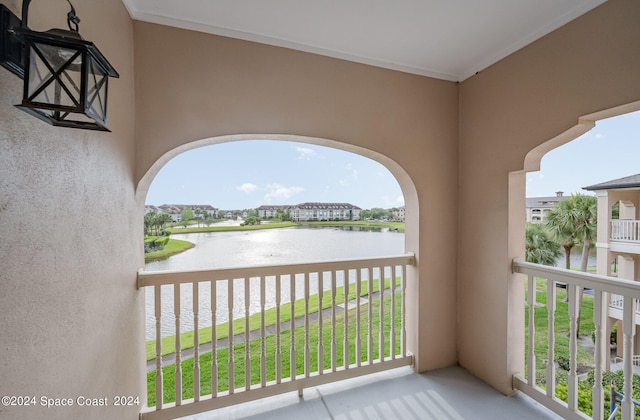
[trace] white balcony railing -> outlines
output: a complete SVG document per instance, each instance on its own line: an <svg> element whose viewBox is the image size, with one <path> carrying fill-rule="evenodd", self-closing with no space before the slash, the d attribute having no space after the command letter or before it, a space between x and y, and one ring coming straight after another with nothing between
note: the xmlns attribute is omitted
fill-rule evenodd
<svg viewBox="0 0 640 420"><path fill-rule="evenodd" d="M640 220L611 220L611 240L614 241L640 243Z"/></svg>
<svg viewBox="0 0 640 420"><path fill-rule="evenodd" d="M624 296L612 294L610 296L609 308L614 311L610 311L610 315L614 316L616 318L621 319L619 315L621 315L623 310L624 304ZM640 323L640 300L635 302L636 323Z"/></svg>
<svg viewBox="0 0 640 420"><path fill-rule="evenodd" d="M589 417L578 410L577 333L579 288L589 288L593 290L594 300L593 308L595 332L594 377L592 419L602 419L604 410L603 369L608 353L609 338L605 332L607 311L609 304L607 294L622 296L623 356L624 384L622 390L624 397L621 405L623 419L630 420L634 418L634 406L632 398L633 350L633 336L635 331L636 303L640 297L640 282L626 280L534 264L516 258L513 263L513 271L528 275L528 327L528 352L526 356L527 371L525 376L515 375L514 386L564 418L584 419ZM540 387L536 377L535 334L535 308L543 303L536 300L536 290L542 278L546 292L547 328L548 353L545 358L550 361L555 361L555 334L554 329L556 309L556 283L561 282L567 284L567 289L569 324L569 355L570 367L568 375L568 402L566 403L556 398L555 388L556 380L556 371L554 362L547 362L545 379L546 389Z"/></svg>
<svg viewBox="0 0 640 420"><path fill-rule="evenodd" d="M150 395L155 395L155 406L144 410L141 419L171 419L296 390L301 394L304 388L410 364L413 357L406 352L405 307L406 267L415 263L413 253L399 256L290 265L258 266L240 268L182 272L139 272L138 287L153 287L155 304L155 391L149 390ZM212 325L210 343L202 345L198 328L193 330L193 360L188 362L182 360L180 333L171 339L175 344L176 352L169 357L176 365L163 368L161 329L163 317L175 318L175 332L181 331L181 313L183 318L193 318L193 325L198 326L200 317L209 317ZM162 314L162 294L173 295L173 313ZM165 396L165 375L173 377L174 392ZM181 308L181 294L189 293L192 297L191 308ZM182 379L193 376L192 390L183 388ZM213 356L200 359L206 352ZM211 308L202 314L201 307ZM273 303L269 310L267 302Z"/></svg>

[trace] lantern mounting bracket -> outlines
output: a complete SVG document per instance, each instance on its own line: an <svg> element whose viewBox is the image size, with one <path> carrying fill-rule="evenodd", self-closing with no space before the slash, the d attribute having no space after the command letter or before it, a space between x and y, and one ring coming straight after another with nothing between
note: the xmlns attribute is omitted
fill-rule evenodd
<svg viewBox="0 0 640 420"><path fill-rule="evenodd" d="M4 5L0 3L0 64L7 69L22 79L24 78L24 57L25 53L23 44L10 32L10 28L14 28L21 27L22 21Z"/></svg>

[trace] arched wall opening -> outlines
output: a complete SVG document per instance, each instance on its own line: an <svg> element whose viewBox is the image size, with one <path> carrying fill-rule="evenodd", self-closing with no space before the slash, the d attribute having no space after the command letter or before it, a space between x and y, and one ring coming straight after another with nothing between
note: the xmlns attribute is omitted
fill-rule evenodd
<svg viewBox="0 0 640 420"><path fill-rule="evenodd" d="M143 205L153 179L167 162L184 152L205 146L247 140L271 140L304 143L318 145L346 151L374 160L387 168L397 181L402 191L405 201L406 213L417 215L407 219L407 226L405 230L405 251L418 253L418 240L417 236L418 228L418 199L415 185L405 170L397 163L391 159L379 153L360 147L332 140L293 135L229 135L198 140L181 145L166 153L157 160L140 180L136 190L136 197L139 205Z"/></svg>
<svg viewBox="0 0 640 420"><path fill-rule="evenodd" d="M509 216L509 241L512 254L524 259L525 223L523 216L525 212L524 204L526 196L526 173L540 171L542 158L548 153L559 147L577 139L584 134L596 127L597 121L620 116L640 110L640 101L627 104L604 110L579 117L575 125L557 136L550 139L530 150L525 157L522 170L514 171L509 174L509 205L510 209ZM605 259L598 256L598 274L609 275L613 260L609 254ZM608 316L605 325L605 337L610 336L612 329L616 322ZM515 345L514 354L524 355L524 342L516 343L512 341L510 345ZM523 298L517 306L519 311L524 311L525 300ZM602 179L603 183L609 179ZM617 335L620 339L620 330ZM611 212L611 205L608 212Z"/></svg>
<svg viewBox="0 0 640 420"><path fill-rule="evenodd" d="M413 356L414 368L419 371L426 369L419 364L434 363L424 354L420 360L420 352L423 344L418 325L424 323L420 318L419 290L423 289L419 276L420 235L418 194L413 181L405 169L392 159L380 153L364 148L333 140L296 135L248 134L239 134L206 138L185 143L167 152L153 163L150 168L141 178L136 190L136 198L141 215L150 185L163 166L172 159L180 154L200 147L232 142L251 140L269 140L295 142L323 146L346 151L374 160L384 166L397 181L404 197L406 212L404 242L404 251L415 255L416 265L407 267L406 313L407 349ZM140 246L142 246L142 238L139 238Z"/></svg>

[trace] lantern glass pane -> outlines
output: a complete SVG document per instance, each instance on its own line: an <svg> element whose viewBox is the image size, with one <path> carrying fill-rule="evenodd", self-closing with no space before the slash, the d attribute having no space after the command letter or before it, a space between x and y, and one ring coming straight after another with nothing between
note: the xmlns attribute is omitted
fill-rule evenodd
<svg viewBox="0 0 640 420"><path fill-rule="evenodd" d="M28 102L76 108L81 102L81 66L82 56L76 50L38 43L33 43L30 52L28 98Z"/></svg>
<svg viewBox="0 0 640 420"><path fill-rule="evenodd" d="M106 121L106 107L108 75L103 71L101 67L97 65L93 59L89 59L89 70L87 86L87 105L88 113L94 116L97 120Z"/></svg>

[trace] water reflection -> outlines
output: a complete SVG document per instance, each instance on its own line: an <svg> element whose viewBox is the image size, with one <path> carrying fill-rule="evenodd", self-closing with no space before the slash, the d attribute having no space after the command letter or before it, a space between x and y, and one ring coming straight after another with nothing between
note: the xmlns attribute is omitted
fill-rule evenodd
<svg viewBox="0 0 640 420"><path fill-rule="evenodd" d="M238 267L251 265L290 264L340 259L398 255L404 253L404 234L386 229L370 230L353 230L324 227L317 228L295 227L291 228L241 232L217 232L180 235L180 239L188 240L196 244L195 248L166 260L148 263L145 267L145 271L191 270ZM244 317L247 311L251 314L260 312L260 278L245 280L235 280L233 284L233 319ZM173 313L173 286L162 286L162 302L161 333L163 337L175 334L175 317ZM182 332L193 330L193 288L191 284L183 284L180 288L181 307L180 318ZM211 326L211 304L212 300L210 283L200 283L198 288L199 298L199 327ZM334 281L338 287L344 284L343 273L338 273L333 279L330 272L319 277L316 273L308 277L310 294L316 294L320 288L328 291ZM216 318L219 324L229 319L227 282L218 282L215 290ZM146 339L155 339L154 288L146 288ZM273 308L276 304L276 277L265 278L265 309ZM280 302L291 302L291 276L283 276L280 280ZM305 277L297 274L294 287L295 291L294 300L304 297ZM349 283L354 282L356 274L353 270L349 275ZM380 273L374 270L372 277L380 279ZM245 284L249 306L245 307ZM362 274L364 279L368 279L366 269ZM384 273L385 277L390 277L391 273Z"/></svg>

